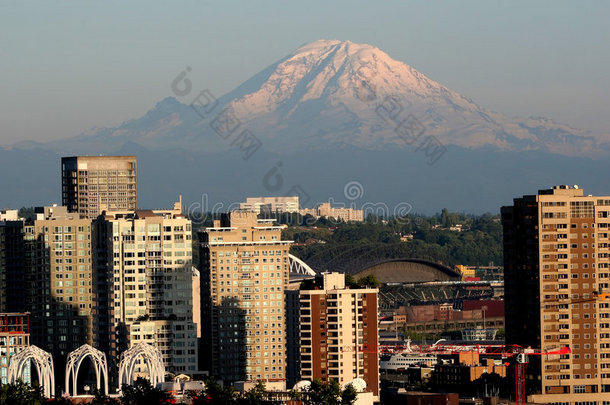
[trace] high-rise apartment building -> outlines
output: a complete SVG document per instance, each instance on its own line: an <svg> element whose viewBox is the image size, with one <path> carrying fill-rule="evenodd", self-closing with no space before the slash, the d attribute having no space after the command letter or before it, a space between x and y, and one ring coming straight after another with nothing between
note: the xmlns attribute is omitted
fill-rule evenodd
<svg viewBox="0 0 610 405"><path fill-rule="evenodd" d="M378 288L355 289L345 288L345 275L341 273L323 273L321 282L312 289L300 291L300 318L301 378L310 381L317 378L323 381L336 380L341 386L358 378L363 379L367 385L366 391L373 393L377 401L379 397L379 359L378 336Z"/></svg>
<svg viewBox="0 0 610 405"><path fill-rule="evenodd" d="M356 222L364 222L364 210L351 207L332 207L330 202L326 202L319 204L313 208L302 209L299 211L302 216L310 215L315 218L324 217L347 222L355 221Z"/></svg>
<svg viewBox="0 0 610 405"><path fill-rule="evenodd" d="M504 254L506 321L506 343L552 351L567 345L571 350L571 354L548 356L531 356L525 372L530 376L525 380L533 384L528 387L530 402L565 404L607 404L610 399L610 301L602 299L600 292L608 292L610 280L610 196L586 196L579 187L557 186L547 190L540 190L537 195L528 195L514 199L514 206L502 207L502 220L504 231Z"/></svg>
<svg viewBox="0 0 610 405"><path fill-rule="evenodd" d="M24 293L27 309L31 314L30 327L32 344L50 352L55 356L62 357L85 343L92 344L92 318L91 314L93 301L91 240L92 230L91 220L78 218L77 214L68 213L66 207L53 206L36 208L35 218L29 219L24 225L25 255L25 278Z"/></svg>
<svg viewBox="0 0 610 405"><path fill-rule="evenodd" d="M96 309L95 329L97 346L108 351L114 358L118 352L143 341L152 344L160 350L167 370L173 373L193 373L197 371L197 329L193 322L192 269L192 234L191 221L183 216L180 202L171 210L108 211L96 220Z"/></svg>
<svg viewBox="0 0 610 405"><path fill-rule="evenodd" d="M258 220L255 212L239 210L223 215L220 221L215 221L214 226L200 230L201 313L202 317L202 353L203 367L226 382L242 381L254 381L281 382L286 380L286 342L284 288L288 282L289 272L289 260L288 253L291 241L282 240L281 233L284 226L275 226L271 220Z"/></svg>
<svg viewBox="0 0 610 405"><path fill-rule="evenodd" d="M240 210L247 210L256 212L257 214L264 213L286 212L289 213L299 212L299 196L286 196L284 197L248 197L245 203L240 203Z"/></svg>
<svg viewBox="0 0 610 405"><path fill-rule="evenodd" d="M68 212L77 213L82 217L93 219L106 210L137 210L137 161L135 156L78 156L80 157L62 157L62 204L68 208Z"/></svg>

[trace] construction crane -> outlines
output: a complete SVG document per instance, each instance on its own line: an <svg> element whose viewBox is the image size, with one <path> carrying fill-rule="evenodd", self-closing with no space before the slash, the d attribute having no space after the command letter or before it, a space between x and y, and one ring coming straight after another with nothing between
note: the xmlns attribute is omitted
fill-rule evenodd
<svg viewBox="0 0 610 405"><path fill-rule="evenodd" d="M517 345L484 345L472 344L468 345L442 344L443 338L432 345L411 347L409 339L407 345L387 346L380 346L379 348L381 353L391 353L412 352L445 354L469 351L474 351L483 354L499 355L506 360L513 358L515 359L515 399L516 405L524 405L526 400L525 391L525 368L529 361L529 356L536 356L565 355L573 353L568 345L557 349L549 350L545 350L538 348L524 347ZM592 297L542 301L540 306L546 308L561 305L569 305L586 302L605 301L610 299L610 292L592 291ZM505 361L504 365L507 367L511 364Z"/></svg>
<svg viewBox="0 0 610 405"><path fill-rule="evenodd" d="M549 356L554 355L559 356L571 353L571 349L567 346L551 350L536 349L529 347L524 347L517 345L467 344L443 344L444 339L441 339L431 345L411 346L411 342L408 338L406 345L388 346L380 346L378 350L382 353L400 353L455 354L466 352L475 352L485 355L493 355L498 356L503 360L504 366L508 368L510 365L509 359L514 359L515 369L515 397L516 405L521 405L525 404L525 367L529 362L529 356Z"/></svg>
<svg viewBox="0 0 610 405"><path fill-rule="evenodd" d="M610 293L604 292L592 291L592 296L588 297L576 298L570 298L550 300L541 301L541 307L545 308L557 306L562 305L569 305L587 302L602 301L608 300L610 297Z"/></svg>
<svg viewBox="0 0 610 405"><path fill-rule="evenodd" d="M565 346L559 350L545 352L538 349L522 349L516 353L515 372L515 391L516 405L520 405L525 404L525 365L529 363L528 355L565 355L571 353L571 349ZM599 291L593 291L591 297L556 300L551 300L543 301L541 307L545 308L562 305L569 305L587 302L600 301L604 301L610 298L610 293L605 292Z"/></svg>
<svg viewBox="0 0 610 405"><path fill-rule="evenodd" d="M535 355L539 356L550 355L565 355L571 353L571 349L567 346L562 347L561 349L548 351L537 349L527 348L523 348L517 345L511 345L512 351L507 351L502 354L508 358L515 356L515 401L516 405L521 405L525 404L525 365L529 363L529 356ZM510 365L506 361L505 366Z"/></svg>

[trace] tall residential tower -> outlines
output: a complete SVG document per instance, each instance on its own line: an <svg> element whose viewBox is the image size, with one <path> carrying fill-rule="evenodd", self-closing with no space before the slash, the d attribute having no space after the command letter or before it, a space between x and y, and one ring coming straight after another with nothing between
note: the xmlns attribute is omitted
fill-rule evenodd
<svg viewBox="0 0 610 405"><path fill-rule="evenodd" d="M610 300L602 300L602 292L608 292L610 280L610 196L586 196L579 187L557 186L547 190L540 190L537 195L529 195L514 199L513 206L503 207L505 286L506 314L506 343L546 350L552 350L567 346L571 348L571 354L551 356L531 356L526 371L530 376L529 401L539 403L583 404L588 400L601 405L610 398Z"/></svg>
<svg viewBox="0 0 610 405"><path fill-rule="evenodd" d="M301 378L306 380L320 379L324 381L336 380L341 386L356 379L363 379L367 385L366 390L379 399L379 358L378 335L378 289L374 288L351 289L346 287L344 273L323 273L318 283L310 289L300 290L300 324Z"/></svg>
<svg viewBox="0 0 610 405"><path fill-rule="evenodd" d="M27 220L24 227L25 273L24 293L26 302L26 308L31 314L31 343L57 356L63 357L83 344L92 344L93 338L92 321L93 292L92 279L92 251L91 247L92 225L91 220L79 218L77 214L68 213L66 207L58 206L36 207L35 217Z"/></svg>
<svg viewBox="0 0 610 405"><path fill-rule="evenodd" d="M193 323L192 258L192 236L191 221L182 214L181 203L177 202L172 210L108 211L96 220L96 267L95 271L96 311L94 325L96 332L95 340L96 346L109 352L113 358L120 351L141 342L146 342L158 348L161 352L166 369L174 374L187 373L191 374L197 372L197 326Z"/></svg>
<svg viewBox="0 0 610 405"><path fill-rule="evenodd" d="M274 226L271 220L258 220L256 212L244 211L236 211L223 215L221 221L215 221L214 226L200 231L200 244L201 298L203 367L226 382L251 381L284 382L286 378L286 342L284 289L289 277L289 260L288 253L291 242L282 240L281 233L284 226Z"/></svg>

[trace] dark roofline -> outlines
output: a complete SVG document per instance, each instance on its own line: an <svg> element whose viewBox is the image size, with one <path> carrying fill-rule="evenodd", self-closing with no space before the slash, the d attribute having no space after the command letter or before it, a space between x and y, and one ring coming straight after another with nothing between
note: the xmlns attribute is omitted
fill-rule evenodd
<svg viewBox="0 0 610 405"><path fill-rule="evenodd" d="M443 265L435 262L423 259L411 258L402 258L400 259L392 259L380 261L373 264L367 266L353 273L357 274L365 271L371 268L382 264L396 262L406 262L426 265L442 272L449 276L458 278L462 276L460 274L449 267Z"/></svg>

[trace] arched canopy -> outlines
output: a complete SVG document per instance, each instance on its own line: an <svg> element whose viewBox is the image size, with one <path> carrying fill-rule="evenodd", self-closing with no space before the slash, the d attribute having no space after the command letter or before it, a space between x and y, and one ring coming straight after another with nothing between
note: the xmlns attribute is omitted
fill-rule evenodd
<svg viewBox="0 0 610 405"><path fill-rule="evenodd" d="M290 269L290 273L297 274L302 274L314 276L316 275L316 272L308 265L303 261L295 256L289 253Z"/></svg>
<svg viewBox="0 0 610 405"><path fill-rule="evenodd" d="M54 385L55 387L53 359L51 355L34 345L31 345L11 357L8 372L8 379L9 383L14 383L17 379L22 378L25 368L29 361L32 361L37 371L40 383L43 388L43 394L48 398L53 398L55 394Z"/></svg>
<svg viewBox="0 0 610 405"><path fill-rule="evenodd" d="M119 380L120 384L133 384L133 376L138 358L141 357L147 363L149 371L149 379L152 385L155 386L164 380L165 374L165 369L163 364L162 355L158 349L146 343L142 342L137 344L121 354L121 357L119 367Z"/></svg>
<svg viewBox="0 0 610 405"><path fill-rule="evenodd" d="M66 393L70 394L70 377L72 377L73 395L77 395L77 377L79 369L84 359L89 356L91 359L96 374L97 386L97 390L101 389L101 381L102 374L104 381L104 391L107 396L108 394L108 368L105 354L89 345L86 344L69 353L66 366L66 377L65 381L66 389Z"/></svg>
<svg viewBox="0 0 610 405"><path fill-rule="evenodd" d="M426 260L410 258L401 258L381 261L364 268L353 274L354 278L361 278L370 275L375 275L379 282L384 283L416 283L438 281L456 281L460 279L460 274L448 267L441 264Z"/></svg>

